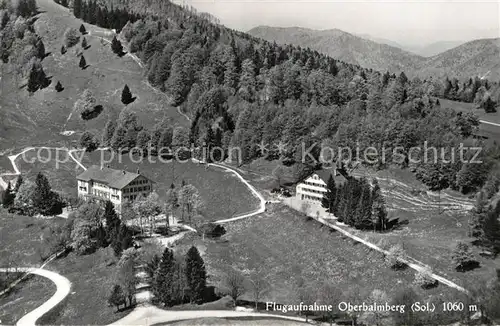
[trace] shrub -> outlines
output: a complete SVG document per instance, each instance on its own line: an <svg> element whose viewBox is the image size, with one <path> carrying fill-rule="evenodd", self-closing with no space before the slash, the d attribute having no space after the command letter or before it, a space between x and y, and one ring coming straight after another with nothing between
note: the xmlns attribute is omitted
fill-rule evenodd
<svg viewBox="0 0 500 326"><path fill-rule="evenodd" d="M386 256L385 259L386 263L390 268L395 269L401 269L403 268L407 265L404 261L406 255L404 250L400 244L391 247L388 251L389 252Z"/></svg>
<svg viewBox="0 0 500 326"><path fill-rule="evenodd" d="M65 31L64 36L64 41L67 49L68 48L69 48L77 44L78 44L79 40L80 40L80 36L78 32L75 28L69 28Z"/></svg>
<svg viewBox="0 0 500 326"><path fill-rule="evenodd" d="M80 140L80 144L87 152L91 152L97 149L99 145L99 143L95 136L91 133L87 131L81 135Z"/></svg>
<svg viewBox="0 0 500 326"><path fill-rule="evenodd" d="M101 105L97 105L92 108L87 108L82 111L81 114L80 113L82 119L87 121L93 119L97 117L101 114L103 110L103 106Z"/></svg>
<svg viewBox="0 0 500 326"><path fill-rule="evenodd" d="M225 228L221 225L213 223L209 223L207 224L206 224L201 227L201 231L205 236L213 238L217 238L220 237L226 233L226 232Z"/></svg>
<svg viewBox="0 0 500 326"><path fill-rule="evenodd" d="M431 270L427 268L426 270L420 271L415 274L414 285L419 286L424 289L428 289L434 287L438 285L438 281L431 276L432 272Z"/></svg>

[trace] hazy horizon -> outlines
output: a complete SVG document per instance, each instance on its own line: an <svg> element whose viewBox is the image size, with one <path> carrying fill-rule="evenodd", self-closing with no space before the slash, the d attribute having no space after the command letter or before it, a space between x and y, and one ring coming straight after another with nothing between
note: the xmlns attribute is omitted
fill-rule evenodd
<svg viewBox="0 0 500 326"><path fill-rule="evenodd" d="M416 1L412 0L390 1L382 1L368 0L364 1L300 0L276 0L272 1L254 0L250 1L220 0L185 0L185 4L194 6L198 11L207 12L217 17L226 26L245 32L257 26L290 27L302 27L320 30L336 28L354 34L368 34L373 37L386 39L405 45L424 45L440 41L466 41L474 39L500 37L500 7L498 1L465 2L461 1ZM183 3L178 0L175 3Z"/></svg>

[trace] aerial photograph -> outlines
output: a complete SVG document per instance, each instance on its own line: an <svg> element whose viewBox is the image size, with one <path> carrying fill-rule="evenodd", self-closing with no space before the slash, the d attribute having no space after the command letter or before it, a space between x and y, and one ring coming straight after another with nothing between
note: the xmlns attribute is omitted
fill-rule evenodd
<svg viewBox="0 0 500 326"><path fill-rule="evenodd" d="M0 0L0 325L235 326L335 325L366 326L500 325L500 3L496 0L465 1L461 0Z"/></svg>

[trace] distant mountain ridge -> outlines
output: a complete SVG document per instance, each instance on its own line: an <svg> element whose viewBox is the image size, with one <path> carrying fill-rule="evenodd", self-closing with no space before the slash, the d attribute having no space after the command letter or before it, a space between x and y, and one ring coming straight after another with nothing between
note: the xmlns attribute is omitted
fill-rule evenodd
<svg viewBox="0 0 500 326"><path fill-rule="evenodd" d="M467 42L468 41L463 40L459 41L439 41L424 45L401 43L391 40L370 35L371 34L355 34L356 36L379 43L388 45L399 48L403 50L420 56L427 57L431 57L437 55Z"/></svg>
<svg viewBox="0 0 500 326"><path fill-rule="evenodd" d="M453 77L462 78L477 76L483 76L488 73L488 79L500 79L500 38L492 39L482 39L471 41L430 57L426 57L403 50L395 46L380 43L336 29L324 30L316 30L298 27L290 27L286 28L278 27L259 26L248 31L250 35L270 41L275 41L280 44L293 44L313 49L342 61L381 71L388 71L396 73L403 71L409 75L423 77L448 75Z"/></svg>

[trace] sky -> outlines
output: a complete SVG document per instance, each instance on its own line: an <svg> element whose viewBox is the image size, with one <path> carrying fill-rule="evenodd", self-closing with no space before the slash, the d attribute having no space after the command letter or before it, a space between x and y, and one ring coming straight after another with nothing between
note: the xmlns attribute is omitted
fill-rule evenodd
<svg viewBox="0 0 500 326"><path fill-rule="evenodd" d="M299 26L315 29L331 29L336 28L355 34L368 34L374 37L383 38L407 45L423 45L438 41L465 41L478 38L493 37L500 37L500 0L480 1L471 0L467 1L450 0L446 1L426 0L388 0L384 1L372 0L344 0L340 1L328 0L276 0L272 1L260 0L177 0L176 3L183 1L201 11L210 13L219 18L222 24L238 30L245 31L260 25L283 27Z"/></svg>

